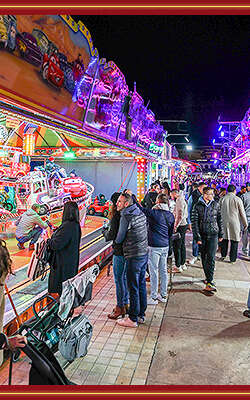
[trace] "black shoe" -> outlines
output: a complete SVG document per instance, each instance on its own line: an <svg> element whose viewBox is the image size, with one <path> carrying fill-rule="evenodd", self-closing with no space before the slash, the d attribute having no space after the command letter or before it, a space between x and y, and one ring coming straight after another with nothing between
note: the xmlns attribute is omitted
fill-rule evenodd
<svg viewBox="0 0 250 400"><path fill-rule="evenodd" d="M243 312L243 316L248 317L246 318L250 318L250 309L248 309Z"/></svg>

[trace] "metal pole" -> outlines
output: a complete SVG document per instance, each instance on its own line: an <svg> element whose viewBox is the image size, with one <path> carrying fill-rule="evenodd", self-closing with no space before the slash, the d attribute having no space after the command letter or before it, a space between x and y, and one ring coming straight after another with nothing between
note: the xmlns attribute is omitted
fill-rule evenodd
<svg viewBox="0 0 250 400"><path fill-rule="evenodd" d="M95 85L96 77L97 79L97 74L99 70L100 62L100 60L99 59L96 69L95 74L94 76L92 85L89 97L87 104L85 113L83 121L82 127L83 129L86 121L88 111L93 94Z"/></svg>
<svg viewBox="0 0 250 400"><path fill-rule="evenodd" d="M6 284L4 285L5 289L5 290L10 301L12 307L17 319L18 327L19 329L21 325L21 323L20 316L18 314L13 301L11 297L10 293Z"/></svg>

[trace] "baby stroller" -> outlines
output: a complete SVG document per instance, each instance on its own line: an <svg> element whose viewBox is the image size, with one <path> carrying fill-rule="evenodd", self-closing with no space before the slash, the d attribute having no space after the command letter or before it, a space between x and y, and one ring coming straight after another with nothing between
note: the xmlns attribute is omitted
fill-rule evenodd
<svg viewBox="0 0 250 400"><path fill-rule="evenodd" d="M47 294L36 300L33 305L33 309L34 317L20 327L18 333L26 336L28 340L28 344L23 350L32 361L29 377L29 385L52 385L57 384L61 385L72 384L66 377L61 366L53 354L59 349L62 355L68 360L73 361L71 352L67 359L67 339L72 331L77 332L77 339L81 340L80 346L76 346L79 352L75 357L83 356L86 354L88 345L92 334L92 328L91 324L87 321L82 330L81 322L88 319L83 314L70 321L70 316L74 308L85 305L87 301L91 300L93 284L99 273L99 267L95 265L78 274L73 278L63 283L63 291L59 302L51 296ZM61 344L65 329L67 333L65 346L65 341ZM12 363L10 363L10 370L9 379L11 382L12 367ZM83 336L82 340L79 334L79 330ZM86 326L91 328L87 333ZM62 352L66 345L66 353ZM38 304L43 306L38 310ZM83 342L85 346L83 349Z"/></svg>

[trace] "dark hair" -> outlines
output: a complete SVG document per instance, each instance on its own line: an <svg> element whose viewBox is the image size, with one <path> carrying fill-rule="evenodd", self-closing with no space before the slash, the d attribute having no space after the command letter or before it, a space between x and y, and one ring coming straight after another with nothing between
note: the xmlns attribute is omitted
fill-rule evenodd
<svg viewBox="0 0 250 400"><path fill-rule="evenodd" d="M198 187L200 187L204 185L207 185L203 182L199 182L198 185Z"/></svg>
<svg viewBox="0 0 250 400"><path fill-rule="evenodd" d="M236 189L235 185L231 184L227 187L227 192L230 193L234 192Z"/></svg>
<svg viewBox="0 0 250 400"><path fill-rule="evenodd" d="M133 203L133 199L131 195L124 191L121 193L121 196L125 197L127 202L130 204L128 205L132 205Z"/></svg>
<svg viewBox="0 0 250 400"><path fill-rule="evenodd" d="M203 194L207 194L210 190L211 191L214 193L214 189L208 186L206 186L205 188L204 186L203 193Z"/></svg>
<svg viewBox="0 0 250 400"><path fill-rule="evenodd" d="M169 204L169 200L167 195L162 193L160 193L157 197L157 199L160 203Z"/></svg>
<svg viewBox="0 0 250 400"><path fill-rule="evenodd" d="M250 182L247 182L246 185L246 187L249 187L250 186Z"/></svg>
<svg viewBox="0 0 250 400"><path fill-rule="evenodd" d="M2 277L2 275L7 275L8 273L12 273L12 268L11 270L12 262L9 252L6 246L6 242L4 240L0 239L0 277Z"/></svg>
<svg viewBox="0 0 250 400"><path fill-rule="evenodd" d="M185 188L183 183L180 183L179 186L179 190L184 190L184 188Z"/></svg>
<svg viewBox="0 0 250 400"><path fill-rule="evenodd" d="M114 193L113 193L111 197L111 201L112 203L110 212L108 217L109 217L110 221L113 218L116 213L118 213L117 208L117 202L119 197L121 193L117 192L116 192Z"/></svg>
<svg viewBox="0 0 250 400"><path fill-rule="evenodd" d="M242 187L241 185L241 190L246 188L247 187L243 185Z"/></svg>
<svg viewBox="0 0 250 400"><path fill-rule="evenodd" d="M226 188L222 187L221 187L219 191L219 193L223 193L221 192L226 191Z"/></svg>
<svg viewBox="0 0 250 400"><path fill-rule="evenodd" d="M69 201L64 204L64 206L62 220L62 222L69 221L73 221L79 223L79 209L77 203L73 201Z"/></svg>

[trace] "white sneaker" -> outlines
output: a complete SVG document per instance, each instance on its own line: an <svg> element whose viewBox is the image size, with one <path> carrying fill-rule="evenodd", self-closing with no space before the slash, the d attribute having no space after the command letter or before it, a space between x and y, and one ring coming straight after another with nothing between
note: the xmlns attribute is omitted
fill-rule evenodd
<svg viewBox="0 0 250 400"><path fill-rule="evenodd" d="M147 304L148 305L157 305L158 304L158 300L157 299L153 299L151 296L149 299L148 297Z"/></svg>
<svg viewBox="0 0 250 400"><path fill-rule="evenodd" d="M194 265L195 263L198 259L198 257L193 257L189 262L190 265Z"/></svg>
<svg viewBox="0 0 250 400"><path fill-rule="evenodd" d="M158 295L158 300L163 303L166 303L167 301L167 296L163 296L159 294Z"/></svg>
<svg viewBox="0 0 250 400"><path fill-rule="evenodd" d="M183 270L187 270L188 268L189 267L185 264L180 266L182 269Z"/></svg>

